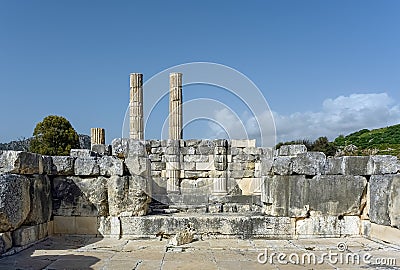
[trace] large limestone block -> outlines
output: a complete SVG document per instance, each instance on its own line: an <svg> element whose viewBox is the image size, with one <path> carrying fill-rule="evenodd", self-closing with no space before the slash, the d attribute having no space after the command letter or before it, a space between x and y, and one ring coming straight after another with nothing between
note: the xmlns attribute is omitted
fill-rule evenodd
<svg viewBox="0 0 400 270"><path fill-rule="evenodd" d="M347 216L338 218L337 216L319 216L315 217L305 218L295 220L295 235L300 238L330 237L341 237L346 236L359 235L360 220L358 216Z"/></svg>
<svg viewBox="0 0 400 270"><path fill-rule="evenodd" d="M60 216L108 216L107 179L104 177L87 177L83 178L71 176L71 177L60 176L53 179L52 191L53 201L53 214Z"/></svg>
<svg viewBox="0 0 400 270"><path fill-rule="evenodd" d="M123 138L117 138L112 141L112 155L122 158L126 158L130 156L145 156L147 155L147 151L145 142L140 140L131 139Z"/></svg>
<svg viewBox="0 0 400 270"><path fill-rule="evenodd" d="M290 157L284 156L277 156L279 157L275 157L273 161L272 170L273 173L279 175L290 175L292 172L292 161Z"/></svg>
<svg viewBox="0 0 400 270"><path fill-rule="evenodd" d="M328 157L326 161L325 172L325 174L330 175L335 175L344 174L344 157Z"/></svg>
<svg viewBox="0 0 400 270"><path fill-rule="evenodd" d="M53 170L52 174L55 175L73 175L74 173L74 166L75 158L68 156L52 156L52 165Z"/></svg>
<svg viewBox="0 0 400 270"><path fill-rule="evenodd" d="M74 171L75 175L80 176L96 176L100 175L100 168L96 158L76 158L74 165Z"/></svg>
<svg viewBox="0 0 400 270"><path fill-rule="evenodd" d="M52 213L51 183L47 175L35 175L30 178L30 211L23 225L34 225L46 222L50 220Z"/></svg>
<svg viewBox="0 0 400 270"><path fill-rule="evenodd" d="M2 232L4 233L0 233L0 256L3 252L4 253L11 248L13 243L12 244L12 239L11 232Z"/></svg>
<svg viewBox="0 0 400 270"><path fill-rule="evenodd" d="M150 160L146 157L135 156L131 156L125 159L125 164L128 170L131 175L136 175L144 177L148 177L150 176L151 168L151 164Z"/></svg>
<svg viewBox="0 0 400 270"><path fill-rule="evenodd" d="M291 184L292 189L290 194L289 213L290 216L297 216L307 208L311 211L319 213L323 215L356 215L360 214L360 202L367 185L367 181L364 177L358 176L324 176L316 176L311 179L305 179L304 184L300 181L293 181Z"/></svg>
<svg viewBox="0 0 400 270"><path fill-rule="evenodd" d="M37 225L29 226L22 226L16 230L12 232L13 244L16 246L25 246L36 242L37 241L42 239L49 235L49 227L48 223L42 223Z"/></svg>
<svg viewBox="0 0 400 270"><path fill-rule="evenodd" d="M140 176L112 176L108 181L108 192L109 208L109 212L111 216L142 216L147 214L149 206L151 200L150 196L146 193L147 179Z"/></svg>
<svg viewBox="0 0 400 270"><path fill-rule="evenodd" d="M251 140L240 140L234 139L230 141L231 145L231 147L242 147L240 148L249 147L255 147L256 145L256 141L255 139Z"/></svg>
<svg viewBox="0 0 400 270"><path fill-rule="evenodd" d="M292 167L293 173L299 174L310 175L315 175L322 174L324 171L326 161L326 157L324 153L318 152L310 152L306 153L298 154L297 157L292 158Z"/></svg>
<svg viewBox="0 0 400 270"><path fill-rule="evenodd" d="M297 145L283 145L279 148L278 153L278 155L283 156L295 156L299 154L306 153L307 151L307 149L305 145L299 144Z"/></svg>
<svg viewBox="0 0 400 270"><path fill-rule="evenodd" d="M100 171L100 175L109 177L109 176L113 175L117 175L122 176L124 173L124 164L122 160L116 157L107 156L103 156L97 160L97 162L99 166Z"/></svg>
<svg viewBox="0 0 400 270"><path fill-rule="evenodd" d="M384 155L378 155L374 156L370 156L370 162L371 174L395 174L400 171L400 164L396 156Z"/></svg>
<svg viewBox="0 0 400 270"><path fill-rule="evenodd" d="M9 174L0 175L0 232L3 232L16 229L24 222L30 210L30 195L29 193L30 181L27 177L19 175Z"/></svg>
<svg viewBox="0 0 400 270"><path fill-rule="evenodd" d="M138 237L149 236L153 236L161 232L165 233L166 235L175 234L189 225L196 230L196 234L204 237L216 235L221 235L247 238L262 237L270 239L287 239L292 237L293 227L290 218L284 217L270 217L262 215L242 215L222 214L220 213L216 215L199 215L195 216L179 215L174 216L164 215L150 215L143 217L121 217L119 226L122 230L122 236L134 236Z"/></svg>
<svg viewBox="0 0 400 270"><path fill-rule="evenodd" d="M370 179L370 204L369 215L371 222L381 225L393 226L399 228L400 226L400 175L373 175Z"/></svg>
<svg viewBox="0 0 400 270"><path fill-rule="evenodd" d="M88 149L71 149L70 152L70 156L74 158L85 158L96 157L98 156L97 153L92 151Z"/></svg>
<svg viewBox="0 0 400 270"><path fill-rule="evenodd" d="M338 175L332 176L316 176L311 179L307 178L303 175L294 175L292 176L282 176L264 177L264 182L262 188L262 200L267 204L266 213L275 216L305 217L312 213L316 215L357 215L360 211L360 202L368 181L364 177L358 176L342 176Z"/></svg>
<svg viewBox="0 0 400 270"><path fill-rule="evenodd" d="M370 175L371 173L371 165L369 161L370 157L368 156L347 156L343 157L343 159L344 164L342 166L343 170L343 174L348 175Z"/></svg>
<svg viewBox="0 0 400 270"><path fill-rule="evenodd" d="M43 173L43 161L41 155L33 153L17 151L0 151L0 173L4 173L27 174L39 174Z"/></svg>

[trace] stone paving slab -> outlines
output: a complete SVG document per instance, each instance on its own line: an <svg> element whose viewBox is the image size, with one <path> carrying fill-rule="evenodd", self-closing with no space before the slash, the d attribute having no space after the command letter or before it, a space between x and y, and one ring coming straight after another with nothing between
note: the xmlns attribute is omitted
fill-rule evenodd
<svg viewBox="0 0 400 270"><path fill-rule="evenodd" d="M318 239L282 240L272 240L212 239L200 240L175 248L168 248L168 240L151 239L147 240L136 240L71 236L57 237L53 236L17 254L0 258L0 270L7 269L125 269L265 269L400 269L400 246L374 241L359 237ZM327 254L334 255L331 261ZM368 254L367 260L362 259ZM266 261L260 264L259 260ZM338 248L344 249L343 253ZM298 264L295 258L299 259ZM359 263L356 258L360 258Z"/></svg>

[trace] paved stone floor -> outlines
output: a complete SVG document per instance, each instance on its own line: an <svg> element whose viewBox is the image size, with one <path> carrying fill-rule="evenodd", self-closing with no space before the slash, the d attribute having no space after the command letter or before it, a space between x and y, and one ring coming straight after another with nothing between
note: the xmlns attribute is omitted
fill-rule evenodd
<svg viewBox="0 0 400 270"><path fill-rule="evenodd" d="M392 245L361 238L341 238L319 239L289 240L251 240L229 239L211 239L196 241L178 248L171 248L167 246L168 240L160 241L156 239L148 240L120 240L109 238L85 238L74 236L51 237L17 254L0 258L0 270L5 269L123 269L236 269L400 269L400 246Z"/></svg>

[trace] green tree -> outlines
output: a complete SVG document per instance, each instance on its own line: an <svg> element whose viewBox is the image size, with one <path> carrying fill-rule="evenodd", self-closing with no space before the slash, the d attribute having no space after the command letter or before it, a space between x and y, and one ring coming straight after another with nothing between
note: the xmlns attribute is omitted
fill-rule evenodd
<svg viewBox="0 0 400 270"><path fill-rule="evenodd" d="M312 151L322 152L325 153L326 156L334 156L337 150L336 146L325 137L319 137L313 144L311 148Z"/></svg>
<svg viewBox="0 0 400 270"><path fill-rule="evenodd" d="M38 123L35 128L33 133L33 137L31 141L29 150L32 152L37 153L44 155L69 155L70 150L74 148L79 148L79 138L77 133L72 126L68 120L63 117L51 115L44 118L43 121Z"/></svg>

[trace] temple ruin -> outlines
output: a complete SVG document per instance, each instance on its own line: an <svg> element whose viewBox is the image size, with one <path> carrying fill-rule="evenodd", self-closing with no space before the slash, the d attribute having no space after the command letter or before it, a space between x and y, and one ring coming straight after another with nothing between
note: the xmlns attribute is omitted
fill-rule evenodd
<svg viewBox="0 0 400 270"><path fill-rule="evenodd" d="M92 150L73 149L69 156L44 156L32 153L13 151L0 151L0 253L8 254L54 234L93 235L97 236L135 239L144 237L153 238L161 234L174 236L188 226L203 239L210 237L227 237L281 239L359 236L379 239L390 242L399 240L400 216L400 161L394 156L359 156L327 157L321 152L307 152L304 145L283 146L279 149L256 147L255 140L182 140L182 73L170 73L169 140L144 140L143 107L143 74L131 73L130 78L130 137L113 139L111 146L105 144L105 130L100 128L91 129Z"/></svg>

